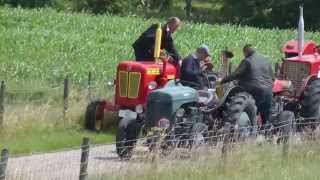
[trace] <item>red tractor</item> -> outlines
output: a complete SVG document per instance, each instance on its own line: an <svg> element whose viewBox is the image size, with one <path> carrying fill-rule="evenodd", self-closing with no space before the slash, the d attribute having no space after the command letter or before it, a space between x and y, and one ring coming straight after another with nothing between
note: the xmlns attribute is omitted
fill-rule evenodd
<svg viewBox="0 0 320 180"><path fill-rule="evenodd" d="M105 100L98 101L94 101L89 104L87 108L86 117L86 128L97 131L101 130L102 126L102 122L104 115L106 111L111 112L117 112L119 118L127 117L128 116L135 119L139 119L139 116L142 115L145 110L145 105L147 96L152 90L160 88L164 86L167 82L169 80L175 79L177 75L176 67L173 64L169 63L167 59L164 59L160 62L145 62L127 61L123 61L118 64L117 71L116 79L114 80L115 90L114 102L109 102Z"/></svg>
<svg viewBox="0 0 320 180"><path fill-rule="evenodd" d="M293 40L286 42L281 49L285 56L276 68L276 73L277 79L275 80L273 89L275 96L275 108L280 108L280 110L288 110L294 112L295 116L304 124L311 122L317 122L320 118L320 55L317 51L316 44L311 41L304 43L304 32L303 9L300 5L300 16L298 32L298 40ZM310 126L314 128L316 126Z"/></svg>
<svg viewBox="0 0 320 180"><path fill-rule="evenodd" d="M316 44L310 41L304 44L303 48L302 55L299 56L298 47L298 41L288 41L282 49L286 57L282 59L280 65L276 69L276 73L277 79L275 80L273 89L275 96L276 102L280 96L283 103L283 110L289 110L295 113L296 117L301 118L312 121L320 119L320 72L320 55L315 51Z"/></svg>

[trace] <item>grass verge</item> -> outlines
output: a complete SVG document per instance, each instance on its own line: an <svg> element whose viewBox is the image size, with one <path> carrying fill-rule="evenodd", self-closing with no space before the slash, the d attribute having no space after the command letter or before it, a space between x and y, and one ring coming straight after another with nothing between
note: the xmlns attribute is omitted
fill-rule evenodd
<svg viewBox="0 0 320 180"><path fill-rule="evenodd" d="M0 148L8 148L11 155L17 155L53 151L69 148L79 148L83 137L89 137L92 144L101 144L110 142L114 142L114 131L111 123L106 123L109 127L105 132L99 133L91 132L84 130L84 116L86 111L86 107L88 103L86 91L74 86L70 90L68 105L68 110L65 117L63 117L63 105L62 96L63 88L55 89L52 91L47 91L39 85L36 85L32 87L34 88L26 87L26 89L35 89L35 91L13 91L14 87L10 86L6 94L4 123L3 128L0 128ZM93 90L94 96L102 97L102 93L106 90L102 88ZM112 117L108 117L108 121L112 120Z"/></svg>
<svg viewBox="0 0 320 180"><path fill-rule="evenodd" d="M268 144L259 146L253 145L247 145L240 147L233 148L227 159L224 162L218 152L211 149L205 153L188 158L183 160L169 159L164 159L157 161L145 163L138 168L134 163L126 169L122 169L121 173L110 175L103 175L95 177L91 177L92 180L113 179L149 180L153 179L160 180L191 180L195 179L200 180L214 179L225 180L277 180L281 179L292 180L317 180L320 176L320 171L318 171L320 156L319 142L315 142L311 143L305 143L298 145L292 145L288 156L283 157L282 150L282 146L277 146Z"/></svg>
<svg viewBox="0 0 320 180"><path fill-rule="evenodd" d="M23 134L15 136L0 136L0 148L8 148L10 152L10 155L26 155L31 153L35 153L48 152L58 150L75 148L79 148L81 144L83 137L89 137L92 144L101 144L114 141L114 137L112 133L101 133L99 134L92 132L77 130L63 130L59 129L61 130L57 130L49 132L38 132L27 134L28 135Z"/></svg>

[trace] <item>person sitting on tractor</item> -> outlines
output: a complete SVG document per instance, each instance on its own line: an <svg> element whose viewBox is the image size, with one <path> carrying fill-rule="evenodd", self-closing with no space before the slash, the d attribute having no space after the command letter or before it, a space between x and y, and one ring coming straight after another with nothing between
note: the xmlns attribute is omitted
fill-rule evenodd
<svg viewBox="0 0 320 180"><path fill-rule="evenodd" d="M183 85L192 87L198 89L203 89L205 86L203 79L203 72L201 67L200 64L201 61L205 61L210 55L208 46L203 44L204 45L202 45L196 49L196 51L188 56L182 61L181 70L180 69L181 74L180 78L181 82Z"/></svg>
<svg viewBox="0 0 320 180"><path fill-rule="evenodd" d="M257 107L259 112L261 116L263 128L270 124L271 109L272 103L272 99L273 93L272 95L273 78L274 80L272 67L270 63L268 63L267 59L262 56L257 54L254 48L250 44L244 45L243 51L245 58L240 64L234 72L230 75L222 79L220 83L223 84L234 80L238 80L238 85L251 94L252 94L256 102Z"/></svg>
<svg viewBox="0 0 320 180"><path fill-rule="evenodd" d="M132 46L134 50L136 61L153 61L154 59L153 55L154 47L155 42L156 30L158 26L157 24L153 24L144 32L141 35L133 44ZM174 45L174 43L171 35L176 31L181 24L181 22L179 18L175 17L170 17L167 21L161 28L162 28L161 49L164 49L174 60L174 64L178 64L180 57Z"/></svg>

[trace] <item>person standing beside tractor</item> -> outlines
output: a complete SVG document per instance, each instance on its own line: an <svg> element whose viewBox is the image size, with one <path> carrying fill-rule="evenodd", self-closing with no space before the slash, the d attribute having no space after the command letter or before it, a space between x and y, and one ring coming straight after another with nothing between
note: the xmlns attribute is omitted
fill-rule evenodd
<svg viewBox="0 0 320 180"><path fill-rule="evenodd" d="M208 46L204 44L197 48L195 52L186 57L182 62L181 70L181 75L180 79L182 84L186 86L189 86L198 89L202 89L204 88L203 73L202 68L200 64L207 59L210 55Z"/></svg>
<svg viewBox="0 0 320 180"><path fill-rule="evenodd" d="M268 63L267 59L257 54L254 48L250 44L244 45L243 51L245 58L240 64L234 72L230 75L222 79L220 83L223 84L234 80L238 80L238 85L245 90L253 95L259 112L261 116L263 126L270 124L270 117L272 102L272 95L273 97L272 91L273 81L274 77L272 67L270 63Z"/></svg>
<svg viewBox="0 0 320 180"><path fill-rule="evenodd" d="M134 50L136 61L154 61L154 50L156 31L158 27L158 25L156 24L152 24L146 31L142 33L138 39L134 42L132 46ZM179 18L175 17L170 17L167 21L161 28L162 29L161 48L162 50L166 50L176 63L178 63L180 56L177 51L174 45L174 43L171 35L178 29L181 24L181 22Z"/></svg>

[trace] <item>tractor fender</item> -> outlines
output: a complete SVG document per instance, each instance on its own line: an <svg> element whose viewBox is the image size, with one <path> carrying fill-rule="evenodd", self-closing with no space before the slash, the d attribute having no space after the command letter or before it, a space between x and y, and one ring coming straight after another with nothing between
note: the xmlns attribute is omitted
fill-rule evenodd
<svg viewBox="0 0 320 180"><path fill-rule="evenodd" d="M220 101L218 106L219 108L224 105L225 101L231 96L235 94L240 92L244 92L245 91L242 87L235 85L231 85L224 93L224 94Z"/></svg>
<svg viewBox="0 0 320 180"><path fill-rule="evenodd" d="M320 79L315 75L311 75L307 77L302 79L302 85L299 90L299 99L302 100L304 93L305 90L308 85L313 81L317 79Z"/></svg>

